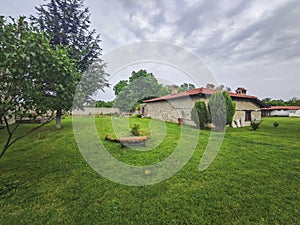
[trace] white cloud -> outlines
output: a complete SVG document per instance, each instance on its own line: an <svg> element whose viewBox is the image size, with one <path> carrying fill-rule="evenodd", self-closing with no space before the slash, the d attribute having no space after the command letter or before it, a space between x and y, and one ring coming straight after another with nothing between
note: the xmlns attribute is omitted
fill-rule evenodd
<svg viewBox="0 0 300 225"><path fill-rule="evenodd" d="M287 96L292 93L300 92L300 87L293 85L300 82L299 72L300 54L300 2L296 0L238 0L234 1L228 0L200 0L169 0L163 1L153 0L149 1L121 0L85 0L85 5L89 6L91 14L92 24L103 37L102 47L105 53L118 46L139 41L152 40L165 41L177 44L190 50L202 57L214 71L219 80L228 86L240 84L250 85L249 89L258 89L262 94L264 84L273 86L267 91L272 91L275 97L275 90L281 87L282 95ZM25 6L22 0L2 1L0 13L14 15L34 13L34 6L45 3L41 0L27 0ZM280 83L280 79L289 76L288 82ZM279 66L282 73L277 73ZM239 79L238 83L233 79Z"/></svg>

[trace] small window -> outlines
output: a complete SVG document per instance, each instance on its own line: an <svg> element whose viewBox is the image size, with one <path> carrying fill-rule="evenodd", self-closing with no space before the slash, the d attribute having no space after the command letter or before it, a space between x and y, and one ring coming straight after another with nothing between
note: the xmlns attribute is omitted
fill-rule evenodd
<svg viewBox="0 0 300 225"><path fill-rule="evenodd" d="M251 111L246 111L245 114L245 121L251 121Z"/></svg>

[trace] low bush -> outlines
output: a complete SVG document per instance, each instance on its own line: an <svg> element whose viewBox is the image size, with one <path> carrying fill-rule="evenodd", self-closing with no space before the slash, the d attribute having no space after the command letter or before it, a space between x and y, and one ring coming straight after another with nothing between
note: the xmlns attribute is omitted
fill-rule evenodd
<svg viewBox="0 0 300 225"><path fill-rule="evenodd" d="M132 135L136 136L140 136L141 132L140 131L140 124L135 123L135 124L131 126L131 131Z"/></svg>
<svg viewBox="0 0 300 225"><path fill-rule="evenodd" d="M260 123L261 125L261 121L258 121L255 120L251 121L251 127L253 131L254 129L254 131L258 129L259 129Z"/></svg>

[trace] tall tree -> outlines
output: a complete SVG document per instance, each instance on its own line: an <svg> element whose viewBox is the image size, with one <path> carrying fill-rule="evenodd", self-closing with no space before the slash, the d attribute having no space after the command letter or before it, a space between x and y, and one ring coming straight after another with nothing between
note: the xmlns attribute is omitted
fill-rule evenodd
<svg viewBox="0 0 300 225"><path fill-rule="evenodd" d="M225 98L226 112L226 124L230 126L232 126L233 118L234 115L236 111L236 103L232 101L232 100L228 93L224 91L223 94L224 100Z"/></svg>
<svg viewBox="0 0 300 225"><path fill-rule="evenodd" d="M1 158L8 148L18 140L26 136L52 120L51 109L54 107L50 104L63 104L55 97L60 94L61 98L70 98L69 93L75 90L70 90L71 87L65 87L61 86L68 80L68 82L74 82L78 79L75 66L69 58L66 51L62 48L52 49L49 41L44 33L30 26L23 16L16 21L14 19L9 24L3 17L0 17L0 84L0 123L6 130L7 134L7 138L0 153ZM35 118L46 113L50 114L47 120L24 133L19 136L15 136L19 124L14 125L10 125L10 119L17 117L21 119L25 117ZM49 79L48 73L60 75L56 79ZM53 99L57 100L54 103Z"/></svg>
<svg viewBox="0 0 300 225"><path fill-rule="evenodd" d="M209 120L209 117L206 105L204 101L196 101L191 113L191 118L195 123L197 128L204 129Z"/></svg>
<svg viewBox="0 0 300 225"><path fill-rule="evenodd" d="M99 45L100 41L100 34L96 35L96 31L90 29L90 16L88 8L84 7L83 0L49 0L51 1L36 8L37 12L37 16L31 16L31 19L44 31L50 35L50 43L55 50L59 46L68 46L68 56L76 61L77 69L81 75L88 71L91 65L96 62L97 68L94 65L93 71L89 71L88 76L88 88L83 88L79 90L85 91L85 96L88 97L95 93L99 89L101 90L108 85L107 81L104 76L108 75L104 71L105 65L101 59L100 61L101 49ZM56 109L57 115L57 128L60 128L60 120L63 110L70 110L71 101ZM71 84L67 84L62 86L73 85ZM77 84L74 82L73 86Z"/></svg>
<svg viewBox="0 0 300 225"><path fill-rule="evenodd" d="M226 105L224 97L222 92L217 92L213 94L212 94L210 98L209 99L208 107L210 115L211 121L214 124L216 132L217 131L223 131L226 125Z"/></svg>
<svg viewBox="0 0 300 225"><path fill-rule="evenodd" d="M149 73L145 70L140 70L137 72L133 71L129 79L128 85L122 88L122 90L117 96L115 101L115 105L121 109L123 111L129 111L133 110L136 106L144 100L151 98L160 96L161 95L162 85L158 83L157 79L156 79L152 73Z"/></svg>
<svg viewBox="0 0 300 225"><path fill-rule="evenodd" d="M208 107L211 121L215 126L216 131L223 131L226 125L230 125L231 127L232 123L233 117L235 113L235 109L236 105L232 100L228 93L223 91L222 93L221 91L213 94L209 99Z"/></svg>

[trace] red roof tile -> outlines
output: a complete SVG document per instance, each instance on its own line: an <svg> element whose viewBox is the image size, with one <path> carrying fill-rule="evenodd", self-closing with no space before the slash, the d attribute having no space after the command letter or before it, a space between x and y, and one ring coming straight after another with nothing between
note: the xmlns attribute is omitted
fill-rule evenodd
<svg viewBox="0 0 300 225"><path fill-rule="evenodd" d="M174 99L182 97L191 96L201 94L207 95L211 95L217 92L222 92L218 90L216 90L205 88L198 88L196 89L195 89L188 91L175 94L171 94L157 98L149 99L150 100L145 100L146 103L160 101L165 100ZM243 94L239 94L228 92L228 93L231 97L242 98L253 99L257 99L257 97Z"/></svg>
<svg viewBox="0 0 300 225"><path fill-rule="evenodd" d="M272 106L268 108L262 108L262 110L299 110L300 108L300 106Z"/></svg>

